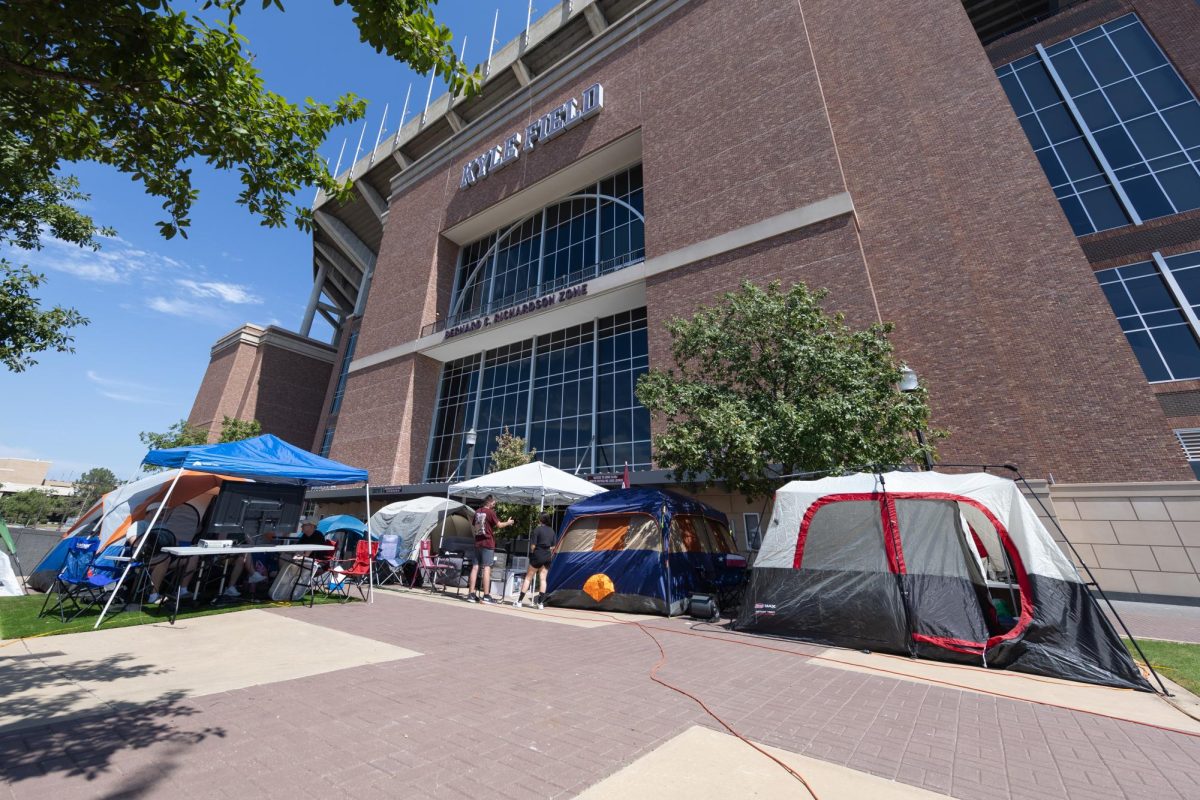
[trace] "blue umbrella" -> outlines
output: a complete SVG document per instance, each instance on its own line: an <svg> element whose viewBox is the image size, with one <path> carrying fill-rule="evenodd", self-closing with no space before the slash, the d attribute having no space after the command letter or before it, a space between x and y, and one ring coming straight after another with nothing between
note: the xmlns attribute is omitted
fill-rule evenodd
<svg viewBox="0 0 1200 800"><path fill-rule="evenodd" d="M336 531L346 530L361 533L366 533L366 525L358 519L349 515L336 515L320 520L317 525L317 530L324 535Z"/></svg>

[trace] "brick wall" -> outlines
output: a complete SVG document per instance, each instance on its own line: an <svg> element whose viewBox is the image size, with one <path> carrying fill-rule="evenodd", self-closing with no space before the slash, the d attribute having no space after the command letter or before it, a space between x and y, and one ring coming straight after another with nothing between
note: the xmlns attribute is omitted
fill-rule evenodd
<svg viewBox="0 0 1200 800"><path fill-rule="evenodd" d="M850 189L857 213L648 280L651 360L662 362L668 349L662 325L748 278L800 280L831 289L830 305L858 325L875 321L876 297L883 319L894 322L897 350L921 375L932 393L935 424L952 431L942 450L948 460L1016 462L1028 473L1073 481L1184 479L1190 477L1161 408L1144 378L1051 192L962 8L942 0L918 0L905 13L923 20L897 36L893 3L810 0L801 5L781 0L697 1L657 20L662 4L639 10L637 35L560 84L554 73L542 76L512 103L462 133L454 156L393 195L359 342L359 358L412 340L447 307L457 248L442 231L638 128L642 134L648 259ZM438 365L409 357L351 375L332 454L373 468L372 480L405 483L419 479L436 395ZM467 191L457 189L462 162L501 136L595 80L606 84L606 110ZM823 84L819 86L805 21Z"/></svg>
<svg viewBox="0 0 1200 800"><path fill-rule="evenodd" d="M321 417L322 402L332 375L332 350L327 346L281 329L248 325L230 335L230 341L215 348L188 419L189 424L207 429L210 442L218 438L224 416L240 419L258 419L264 433L271 433L299 447L309 448ZM287 343L294 340L301 351L289 347Z"/></svg>

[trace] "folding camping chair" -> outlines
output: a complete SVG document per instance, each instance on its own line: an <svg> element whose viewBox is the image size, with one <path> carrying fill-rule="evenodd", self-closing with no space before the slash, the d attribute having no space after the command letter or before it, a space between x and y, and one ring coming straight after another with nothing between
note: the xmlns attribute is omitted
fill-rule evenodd
<svg viewBox="0 0 1200 800"><path fill-rule="evenodd" d="M386 534L379 538L379 549L376 567L377 584L382 585L394 579L403 584L403 570L404 560L399 553L401 538L398 534Z"/></svg>
<svg viewBox="0 0 1200 800"><path fill-rule="evenodd" d="M351 563L350 568L334 567L328 573L330 578L329 589L330 594L337 594L342 597L344 602L350 599L349 590L350 586L356 586L364 602L367 598L367 590L363 587L368 586L371 573L371 562L378 554L380 545L378 541L368 543L365 539L356 544L355 558L351 560L346 560L339 563Z"/></svg>
<svg viewBox="0 0 1200 800"><path fill-rule="evenodd" d="M446 587L444 580L445 574L452 566L448 563L443 562L441 558L432 556L431 551L431 544L429 539L423 539L419 545L417 568L414 572L411 586L415 587L418 576L429 586L431 592L437 590L437 579L439 575L443 577L443 583L442 590L445 591Z"/></svg>
<svg viewBox="0 0 1200 800"><path fill-rule="evenodd" d="M117 583L123 570L121 563L110 559L123 555L125 548L123 543L111 544L100 554L95 553L99 543L95 540L84 540L74 544L68 552L64 567L57 577L53 593L58 598L55 607L47 612L50 596L49 592L39 616L57 612L64 623L74 619L92 607L101 605L107 594L107 587ZM74 612L68 619L65 606L68 601L74 603ZM135 570L140 566L136 561L129 565Z"/></svg>

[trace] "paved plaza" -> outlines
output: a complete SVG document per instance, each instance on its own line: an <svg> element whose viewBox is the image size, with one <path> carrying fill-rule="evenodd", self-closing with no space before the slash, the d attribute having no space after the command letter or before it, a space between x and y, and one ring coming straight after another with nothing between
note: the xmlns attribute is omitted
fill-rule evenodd
<svg viewBox="0 0 1200 800"><path fill-rule="evenodd" d="M1200 798L1200 723L1154 695L739 635L687 620L474 606L417 592L379 591L374 604L257 610L159 625L0 643L0 798L438 797L805 797L805 788L779 764L729 734L726 724L804 777L819 797L1083 798ZM660 644L666 659L657 676L696 699L652 681Z"/></svg>

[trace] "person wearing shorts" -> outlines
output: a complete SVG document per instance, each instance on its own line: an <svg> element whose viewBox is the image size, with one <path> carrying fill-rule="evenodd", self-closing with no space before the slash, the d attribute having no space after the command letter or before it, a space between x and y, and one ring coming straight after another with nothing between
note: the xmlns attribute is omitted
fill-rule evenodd
<svg viewBox="0 0 1200 800"><path fill-rule="evenodd" d="M494 510L496 502L494 496L488 494L483 505L476 513L473 525L475 541L475 557L469 574L467 602L496 603L490 594L491 569L494 563L495 537L495 530L513 525L514 521L511 517L501 523ZM482 571L482 598L474 592L477 575Z"/></svg>
<svg viewBox="0 0 1200 800"><path fill-rule="evenodd" d="M538 592L533 604L539 609L543 608L547 583L548 569L553 556L552 551L555 540L555 532L551 526L552 514L545 512L539 515L539 524L532 533L530 542L531 547L529 567L526 573L518 599L513 603L517 607L522 607L527 592L534 587L534 580L536 577Z"/></svg>

